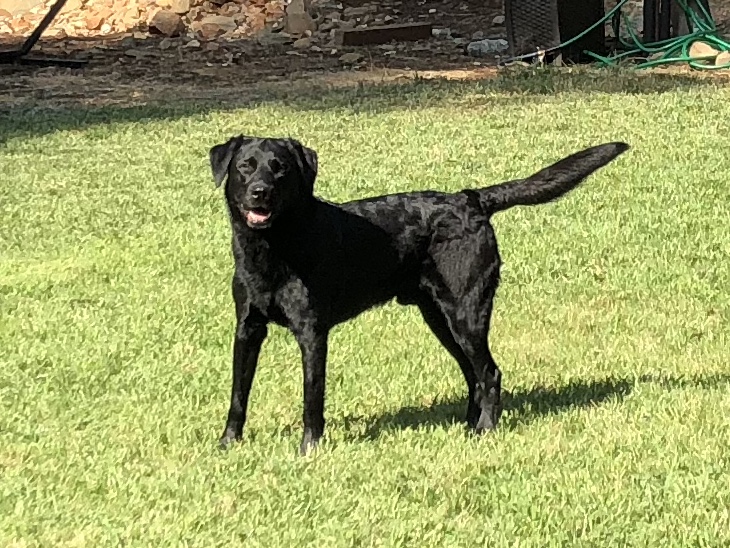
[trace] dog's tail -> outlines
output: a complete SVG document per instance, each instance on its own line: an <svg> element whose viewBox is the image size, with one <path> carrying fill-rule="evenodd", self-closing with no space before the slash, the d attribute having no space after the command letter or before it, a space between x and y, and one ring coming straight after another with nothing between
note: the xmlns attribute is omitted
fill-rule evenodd
<svg viewBox="0 0 730 548"><path fill-rule="evenodd" d="M559 161L527 178L503 183L475 191L479 196L481 204L490 214L505 210L518 205L536 205L546 203L557 199L576 187L587 177L598 169L604 166L629 149L629 145L622 142L612 142L588 148L573 154Z"/></svg>

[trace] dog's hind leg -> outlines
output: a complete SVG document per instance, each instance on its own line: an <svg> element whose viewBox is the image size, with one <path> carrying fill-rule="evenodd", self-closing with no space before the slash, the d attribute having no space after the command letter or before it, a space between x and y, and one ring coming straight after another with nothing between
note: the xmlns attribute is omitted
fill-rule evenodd
<svg viewBox="0 0 730 548"><path fill-rule="evenodd" d="M478 433L495 428L501 415L501 373L490 351L488 340L494 298L499 282L500 260L492 231L485 226L485 229L448 242L444 242L432 252L433 266L422 276L421 289L427 292L445 319L454 340L472 367L473 374L476 379L474 399L478 408L473 427Z"/></svg>
<svg viewBox="0 0 730 548"><path fill-rule="evenodd" d="M439 308L428 295L422 294L417 300L417 305L426 323L442 345L458 363L468 387L468 399L466 415L466 422L472 428L476 427L480 412L476 396L477 377L472 364L454 338L445 317Z"/></svg>
<svg viewBox="0 0 730 548"><path fill-rule="evenodd" d="M501 372L490 351L488 339L492 309L492 301L494 294L494 290L488 288L480 304L475 307L472 299L466 299L462 302L454 302L452 306L445 306L451 310L447 314L454 339L459 345L463 353L472 365L477 379L474 398L478 409L478 418L473 426L474 430L478 433L496 428L502 412L501 399Z"/></svg>

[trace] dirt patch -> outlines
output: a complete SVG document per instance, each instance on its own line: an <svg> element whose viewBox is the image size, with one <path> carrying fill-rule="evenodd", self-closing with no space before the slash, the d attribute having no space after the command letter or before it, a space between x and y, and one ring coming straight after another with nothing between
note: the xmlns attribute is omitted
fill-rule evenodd
<svg viewBox="0 0 730 548"><path fill-rule="evenodd" d="M275 38L282 33L265 33L259 38L238 39L221 37L206 42L195 34L173 38L153 35L139 31L113 36L97 36L42 40L37 51L44 56L82 58L90 61L84 69L41 68L0 66L0 105L67 103L100 104L151 101L174 98L232 98L280 85L289 86L294 82L299 86L321 85L325 87L433 76L436 72L452 79L458 70L462 78L469 72L484 75L483 67L495 65L495 58L477 59L465 55L464 46L477 31L490 38L505 37L504 25L493 21L501 14L501 7L489 8L480 0L425 1L421 0L394 0L364 14L384 23L431 21L435 29L448 29L447 33L427 40L370 46L346 47L332 43L331 33L326 29L308 37L311 42L306 48L294 47L293 38L284 42ZM335 4L319 3L320 19L326 23L332 21L331 11L342 13L342 20L361 25L363 7L373 4L355 1ZM347 61L346 54L351 54L355 61Z"/></svg>
<svg viewBox="0 0 730 548"><path fill-rule="evenodd" d="M407 82L415 78L469 79L490 77L495 74L496 55L476 59L465 54L465 44L473 38L483 37L496 39L505 37L501 5L479 0L393 0L376 4L355 0L336 3L326 0L317 5L315 14L323 30L301 37L309 40L295 45L294 35L289 41L271 37L277 32L241 38L218 36L208 41L193 33L172 37L149 34L148 28L120 34L43 40L33 54L86 59L90 62L83 69L46 68L0 65L0 108L35 106L131 104L188 99L210 99L235 102L284 90L310 90L375 83ZM341 13L341 20L352 20L355 26L381 23L431 21L437 32L430 40L344 48L333 41L332 29L325 26L333 20L333 12ZM725 28L730 26L730 9L715 1L712 7L719 24ZM16 35L6 39L6 44L24 39Z"/></svg>

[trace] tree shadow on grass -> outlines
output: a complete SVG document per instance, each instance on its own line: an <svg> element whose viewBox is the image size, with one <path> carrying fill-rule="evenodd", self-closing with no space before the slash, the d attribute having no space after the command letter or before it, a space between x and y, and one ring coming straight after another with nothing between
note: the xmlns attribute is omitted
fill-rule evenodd
<svg viewBox="0 0 730 548"><path fill-rule="evenodd" d="M707 390L730 385L730 374L714 374L683 377L643 375L635 379L618 379L610 378L588 381L574 381L559 387L536 387L530 390L503 394L504 410L500 427L511 428L529 423L547 415L557 414L571 410L599 406L611 401L622 401L640 384L652 384L667 390L695 388ZM410 406L378 417L364 418L350 418L345 420L345 428L349 430L352 424L365 422L364 432L356 437L363 439L377 439L383 432L431 426L439 427L464 423L467 402L465 397L444 401L431 406Z"/></svg>
<svg viewBox="0 0 730 548"><path fill-rule="evenodd" d="M331 89L325 84L319 85L315 79L305 85L259 85L243 91L232 90L227 94L219 94L210 99L186 98L160 100L144 96L138 101L144 104L91 106L86 96L66 102L52 109L47 101L41 100L45 90L39 90L39 100L16 105L0 105L0 147L10 139L40 136L58 131L83 129L100 125L153 122L208 115L212 113L266 106L282 107L295 111L340 111L344 113L383 112L432 106L445 106L451 102L462 105L466 101L484 105L514 104L553 100L562 94L590 93L634 95L659 94L681 90L685 91L714 84L713 78L674 73L644 73L628 70L576 68L569 70L527 68L501 71L496 76L480 80L456 81L438 77L426 79L360 84ZM0 98L4 87L0 82Z"/></svg>

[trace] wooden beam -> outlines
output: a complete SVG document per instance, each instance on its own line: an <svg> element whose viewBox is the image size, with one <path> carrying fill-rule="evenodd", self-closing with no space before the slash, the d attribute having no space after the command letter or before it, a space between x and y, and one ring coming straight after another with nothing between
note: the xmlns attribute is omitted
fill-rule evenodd
<svg viewBox="0 0 730 548"><path fill-rule="evenodd" d="M412 23L375 26L359 29L340 29L335 32L335 43L345 46L352 46L382 44L394 41L413 41L429 39L432 35L432 23L424 22L426 23Z"/></svg>

